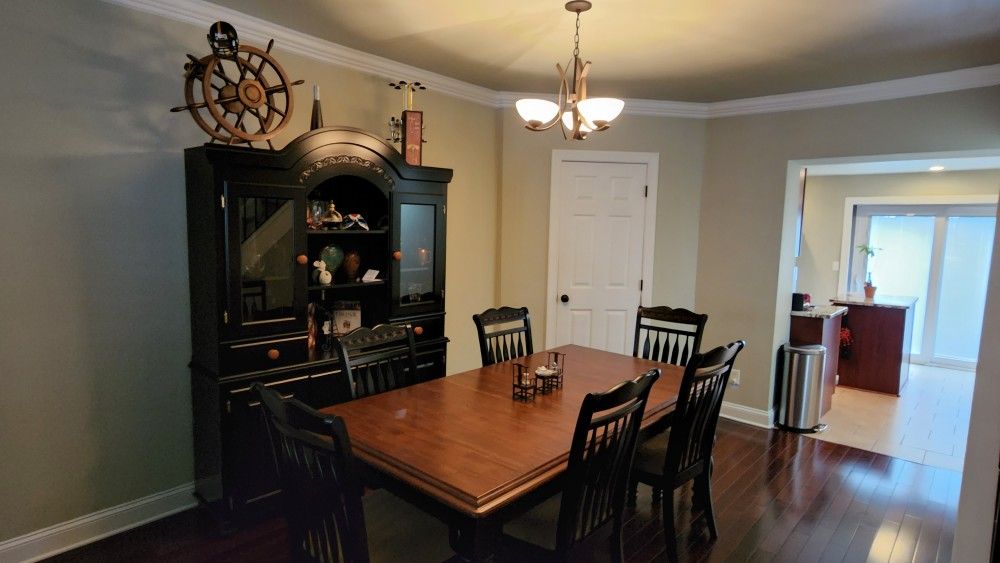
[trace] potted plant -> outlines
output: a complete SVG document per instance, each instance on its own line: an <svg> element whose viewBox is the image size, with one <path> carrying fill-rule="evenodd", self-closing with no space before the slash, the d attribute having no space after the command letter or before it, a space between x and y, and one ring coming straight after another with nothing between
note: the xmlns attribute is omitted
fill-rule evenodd
<svg viewBox="0 0 1000 563"><path fill-rule="evenodd" d="M870 271L869 270L864 286L865 299L873 299L877 288L873 285ZM877 250L882 250L881 248L877 248L869 244L862 244L857 246L858 252L866 255L867 259L872 259L875 255Z"/></svg>

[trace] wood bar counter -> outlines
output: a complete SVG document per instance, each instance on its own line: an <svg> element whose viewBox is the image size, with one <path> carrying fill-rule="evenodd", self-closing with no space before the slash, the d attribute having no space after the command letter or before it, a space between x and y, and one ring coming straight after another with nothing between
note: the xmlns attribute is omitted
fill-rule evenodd
<svg viewBox="0 0 1000 563"><path fill-rule="evenodd" d="M835 390L839 355L839 340L842 317L847 312L847 308L840 306L822 306L803 311L791 311L790 340L791 345L820 344L827 348L827 352L823 377L823 394L821 404L821 414L826 414L832 406L832 397Z"/></svg>
<svg viewBox="0 0 1000 563"><path fill-rule="evenodd" d="M908 378L913 317L916 298L912 297L877 296L873 299L866 299L860 296L849 295L830 300L833 304L847 306L849 311L843 324L851 330L852 342L848 356L840 359L839 378L840 385L895 395L899 395Z"/></svg>

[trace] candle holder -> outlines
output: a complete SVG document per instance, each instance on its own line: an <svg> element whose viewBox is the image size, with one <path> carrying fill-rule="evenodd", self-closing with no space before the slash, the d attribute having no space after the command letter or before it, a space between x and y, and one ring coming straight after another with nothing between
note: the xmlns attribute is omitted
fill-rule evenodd
<svg viewBox="0 0 1000 563"><path fill-rule="evenodd" d="M538 368L534 371L536 376L541 383L541 390L542 394L547 394L552 392L553 390L562 388L565 362L565 353L557 352L548 352L548 359L546 365Z"/></svg>
<svg viewBox="0 0 1000 563"><path fill-rule="evenodd" d="M525 402L534 400L537 392L536 378L525 364L518 363L514 363L512 367L512 395L515 400L525 401Z"/></svg>

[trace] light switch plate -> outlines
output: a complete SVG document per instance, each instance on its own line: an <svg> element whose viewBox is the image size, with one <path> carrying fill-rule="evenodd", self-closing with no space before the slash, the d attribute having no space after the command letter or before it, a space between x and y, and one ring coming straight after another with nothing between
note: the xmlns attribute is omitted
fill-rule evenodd
<svg viewBox="0 0 1000 563"><path fill-rule="evenodd" d="M741 382L741 371L737 369L733 369L731 373L730 378L730 384L733 386L740 386Z"/></svg>

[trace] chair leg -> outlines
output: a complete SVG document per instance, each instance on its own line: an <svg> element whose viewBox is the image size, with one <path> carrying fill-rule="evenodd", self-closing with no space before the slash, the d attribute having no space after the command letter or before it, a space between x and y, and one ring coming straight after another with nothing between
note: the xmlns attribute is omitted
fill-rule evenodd
<svg viewBox="0 0 1000 563"><path fill-rule="evenodd" d="M711 539L716 541L718 534L714 514L714 508L712 503L710 471L706 471L695 478L694 489L695 497L700 499L699 503L704 513L709 530Z"/></svg>
<svg viewBox="0 0 1000 563"><path fill-rule="evenodd" d="M637 497L638 481L629 481L626 499L626 506L634 508L637 504Z"/></svg>
<svg viewBox="0 0 1000 563"><path fill-rule="evenodd" d="M621 519L619 518L614 521L614 528L611 537L611 558L614 563L624 563L623 540L623 525Z"/></svg>
<svg viewBox="0 0 1000 563"><path fill-rule="evenodd" d="M664 538L666 546L666 554L668 561L675 563L678 561L677 545L676 530L674 514L674 500L672 494L663 499L662 504L662 511L664 530Z"/></svg>

